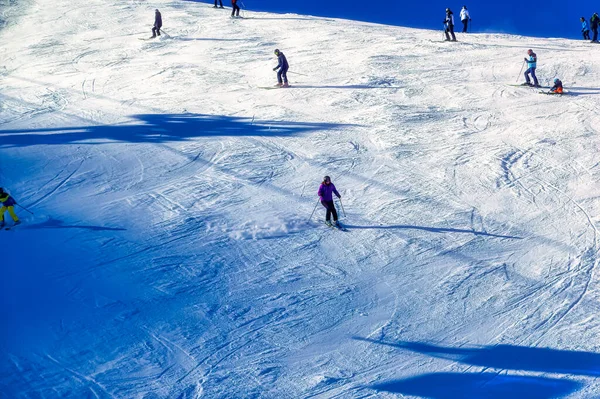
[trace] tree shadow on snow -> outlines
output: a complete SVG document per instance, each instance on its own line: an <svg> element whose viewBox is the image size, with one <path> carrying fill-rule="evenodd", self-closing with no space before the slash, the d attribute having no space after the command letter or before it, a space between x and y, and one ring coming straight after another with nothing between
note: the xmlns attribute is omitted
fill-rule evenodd
<svg viewBox="0 0 600 399"><path fill-rule="evenodd" d="M248 39L225 38L202 38L184 37L176 36L178 37L173 37L174 40L185 41L227 41L225 42L234 41L247 41Z"/></svg>
<svg viewBox="0 0 600 399"><path fill-rule="evenodd" d="M499 375L495 373L437 373L422 375L407 379L390 381L374 385L369 388L380 391L433 399L480 398L493 399L546 399L562 397L570 394L580 389L582 384L573 380L542 377Z"/></svg>
<svg viewBox="0 0 600 399"><path fill-rule="evenodd" d="M564 378L551 378L483 372L485 373L441 373L427 374L407 379L390 381L370 386L374 390L438 399L451 399L464 397L502 399L547 399L566 396L583 387L580 382ZM388 342L359 337L353 337L357 340L404 349L424 355L453 361L471 366L497 369L595 377L600 376L600 354L591 352L574 351L507 345L500 345L477 347L446 347L416 342Z"/></svg>
<svg viewBox="0 0 600 399"><path fill-rule="evenodd" d="M518 239L522 239L522 237L496 234L472 230L463 229L447 228L441 228L421 226L409 225L373 225L369 226L351 225L345 225L343 226L349 229L410 229L419 230L437 233L454 233L471 234L481 236L485 236L499 238Z"/></svg>
<svg viewBox="0 0 600 399"><path fill-rule="evenodd" d="M266 136L272 137L298 135L314 131L338 129L351 125L324 123L317 123L270 121L256 121L252 118L221 116L188 113L186 114L141 114L132 116L133 122L125 124L47 128L0 130L0 146L11 147L36 145L67 144L75 143L88 144L99 144L113 142L146 143L158 143L187 141L197 137Z"/></svg>
<svg viewBox="0 0 600 399"><path fill-rule="evenodd" d="M513 370L562 374L596 377L600 376L600 354L592 352L572 351L539 347L528 347L509 345L497 345L477 347L445 347L432 344L417 342L388 342L359 337L353 339L372 343L389 346L414 352L433 357L449 360L468 365L506 370Z"/></svg>
<svg viewBox="0 0 600 399"><path fill-rule="evenodd" d="M52 218L44 222L33 224L27 224L22 226L21 229L83 229L97 231L124 231L127 229L121 228L115 228L99 226L81 225L67 225L62 221Z"/></svg>
<svg viewBox="0 0 600 399"><path fill-rule="evenodd" d="M303 85L293 85L292 88L303 88L326 89L399 89L404 88L399 86L382 86L360 85Z"/></svg>

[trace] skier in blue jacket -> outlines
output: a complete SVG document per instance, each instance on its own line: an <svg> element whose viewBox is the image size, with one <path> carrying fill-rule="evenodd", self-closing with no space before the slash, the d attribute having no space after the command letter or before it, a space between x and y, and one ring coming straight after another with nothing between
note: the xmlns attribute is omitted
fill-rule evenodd
<svg viewBox="0 0 600 399"><path fill-rule="evenodd" d="M4 218L4 214L7 209L9 213L14 222L14 226L20 223L20 221L14 211L14 207L17 203L12 196L5 192L3 188L0 188L0 203L3 205L0 208L0 228L4 227L5 223Z"/></svg>
<svg viewBox="0 0 600 399"><path fill-rule="evenodd" d="M277 71L277 75L278 83L275 87L289 87L287 76L287 72L289 68L288 62L285 56L279 49L274 49L274 53L278 58L278 64L274 69L273 67L273 71Z"/></svg>
<svg viewBox="0 0 600 399"><path fill-rule="evenodd" d="M537 78L535 74L537 63L537 56L532 49L527 50L528 58L524 58L524 61L527 62L528 68L524 74L526 81L523 85L532 86L529 76L530 74L533 79L533 87L540 87Z"/></svg>
<svg viewBox="0 0 600 399"><path fill-rule="evenodd" d="M590 30L588 24L588 23L584 17L581 17L580 20L582 23L582 29L583 39L586 40L590 40L590 38L589 34Z"/></svg>

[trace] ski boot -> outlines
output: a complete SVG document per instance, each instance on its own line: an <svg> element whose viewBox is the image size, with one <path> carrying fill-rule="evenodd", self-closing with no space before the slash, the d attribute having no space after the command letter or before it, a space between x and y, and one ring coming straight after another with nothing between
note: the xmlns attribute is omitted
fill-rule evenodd
<svg viewBox="0 0 600 399"><path fill-rule="evenodd" d="M290 87L291 86L287 83L289 82L284 82L286 83L282 83L284 84L279 87L286 88Z"/></svg>

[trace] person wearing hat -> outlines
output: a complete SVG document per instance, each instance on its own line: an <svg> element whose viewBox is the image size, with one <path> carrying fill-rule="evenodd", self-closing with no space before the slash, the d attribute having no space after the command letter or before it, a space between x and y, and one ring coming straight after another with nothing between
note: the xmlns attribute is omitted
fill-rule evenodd
<svg viewBox="0 0 600 399"><path fill-rule="evenodd" d="M454 20L453 13L448 7L446 10L446 16L444 21L445 27L445 28L444 32L446 37L446 41L456 41L456 38L454 32ZM451 40L449 34L450 33L452 37L452 39Z"/></svg>
<svg viewBox="0 0 600 399"><path fill-rule="evenodd" d="M14 226L20 223L20 221L14 211L14 205L17 204L13 197L8 194L3 188L0 188L0 203L3 205L0 209L0 228L4 227L5 223L4 218L4 214L7 209L9 213L14 222Z"/></svg>
<svg viewBox="0 0 600 399"><path fill-rule="evenodd" d="M533 78L533 87L540 87L537 78L535 74L537 63L537 56L532 49L527 50L528 58L524 58L524 61L527 62L528 68L524 74L526 81L523 85L532 86L529 75Z"/></svg>
<svg viewBox="0 0 600 399"><path fill-rule="evenodd" d="M162 26L162 19L161 14L157 8L155 11L155 20L154 25L152 29L152 34L153 34L151 38L155 38L157 35L160 36L160 29Z"/></svg>
<svg viewBox="0 0 600 399"><path fill-rule="evenodd" d="M326 209L326 224L331 226L331 216L333 215L334 224L339 227L338 217L336 209L333 200L333 194L334 194L341 199L341 196L332 182L329 176L325 176L318 190L318 195L320 199L321 203Z"/></svg>
<svg viewBox="0 0 600 399"><path fill-rule="evenodd" d="M288 62L285 56L280 50L275 48L274 53L278 58L278 65L272 71L277 71L277 75L278 83L274 86L279 87L289 87L287 76L287 72L289 68Z"/></svg>
<svg viewBox="0 0 600 399"><path fill-rule="evenodd" d="M563 94L563 86L561 81L557 78L555 78L554 81L554 85L550 90L548 93L549 94Z"/></svg>
<svg viewBox="0 0 600 399"><path fill-rule="evenodd" d="M600 22L600 18L597 13L594 13L590 19L590 23L591 29L593 33L593 36L591 40L592 43L597 43L598 41L598 27Z"/></svg>
<svg viewBox="0 0 600 399"><path fill-rule="evenodd" d="M581 17L580 20L582 24L582 29L583 39L586 40L590 40L589 32L590 30L588 24L588 23L584 17Z"/></svg>
<svg viewBox="0 0 600 399"><path fill-rule="evenodd" d="M463 23L463 28L462 32L465 33L467 32L468 24L471 20L469 12L467 9L466 5L464 5L460 13L461 22Z"/></svg>

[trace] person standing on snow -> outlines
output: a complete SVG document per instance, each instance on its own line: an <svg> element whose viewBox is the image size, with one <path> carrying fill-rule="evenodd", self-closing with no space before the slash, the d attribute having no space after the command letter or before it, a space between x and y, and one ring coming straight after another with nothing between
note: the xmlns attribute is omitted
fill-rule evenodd
<svg viewBox="0 0 600 399"><path fill-rule="evenodd" d="M338 217L336 209L333 200L333 194L334 194L341 199L341 196L332 182L329 176L325 176L318 190L318 195L320 199L321 203L326 209L326 224L331 226L331 216L333 215L334 224L339 227Z"/></svg>
<svg viewBox="0 0 600 399"><path fill-rule="evenodd" d="M224 8L222 2L222 0L218 0L219 4L220 4L219 8ZM214 1L214 7L212 8L217 8L217 0Z"/></svg>
<svg viewBox="0 0 600 399"><path fill-rule="evenodd" d="M537 56L531 48L527 51L529 58L524 58L524 61L527 62L528 68L524 74L526 81L523 85L532 86L529 76L530 73L533 80L533 87L540 87L537 78L535 74L537 63Z"/></svg>
<svg viewBox="0 0 600 399"><path fill-rule="evenodd" d="M467 32L468 25L471 20L470 15L467 9L466 5L464 5L460 13L461 22L463 23L463 28L462 32L465 33Z"/></svg>
<svg viewBox="0 0 600 399"><path fill-rule="evenodd" d="M155 20L154 25L152 29L153 34L151 38L155 38L157 35L160 36L160 29L162 26L162 19L161 14L157 8L155 11Z"/></svg>
<svg viewBox="0 0 600 399"><path fill-rule="evenodd" d="M0 209L0 228L4 227L5 223L4 218L4 214L7 209L9 213L14 222L14 225L20 224L20 221L14 211L14 205L17 204L13 197L12 197L6 192L5 192L3 188L0 188L0 203L3 205Z"/></svg>
<svg viewBox="0 0 600 399"><path fill-rule="evenodd" d="M273 67L273 71L277 71L278 84L276 84L276 87L289 87L287 76L287 72L289 68L288 62L284 54L275 48L274 53L278 58L278 64L274 69Z"/></svg>
<svg viewBox="0 0 600 399"><path fill-rule="evenodd" d="M452 11L448 8L446 10L446 16L444 22L445 26L445 30L444 32L446 37L446 41L456 41L456 38L454 32L454 19ZM450 39L450 37L448 33L450 33L452 37L452 39Z"/></svg>
<svg viewBox="0 0 600 399"><path fill-rule="evenodd" d="M237 0L231 0L232 2L232 10L231 17L237 16L238 18L239 16L240 8L237 4Z"/></svg>
<svg viewBox="0 0 600 399"><path fill-rule="evenodd" d="M597 13L594 13L590 19L590 24L593 35L591 42L593 43L597 43L598 41L598 27L600 20L600 18Z"/></svg>
<svg viewBox="0 0 600 399"><path fill-rule="evenodd" d="M581 17L580 20L582 24L582 29L583 39L586 40L590 40L589 32L590 30L587 22L584 17Z"/></svg>

